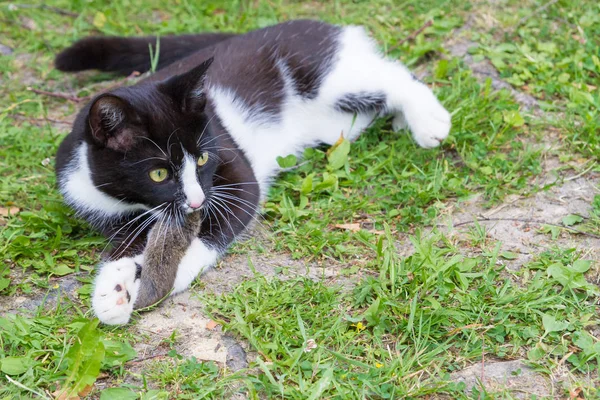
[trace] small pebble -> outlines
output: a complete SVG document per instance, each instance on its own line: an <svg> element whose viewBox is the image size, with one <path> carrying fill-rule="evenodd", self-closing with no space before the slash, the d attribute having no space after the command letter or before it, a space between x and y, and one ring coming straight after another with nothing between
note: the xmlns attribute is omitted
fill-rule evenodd
<svg viewBox="0 0 600 400"><path fill-rule="evenodd" d="M1 44L0 45L0 54L3 55L9 55L13 54L13 49L5 45Z"/></svg>

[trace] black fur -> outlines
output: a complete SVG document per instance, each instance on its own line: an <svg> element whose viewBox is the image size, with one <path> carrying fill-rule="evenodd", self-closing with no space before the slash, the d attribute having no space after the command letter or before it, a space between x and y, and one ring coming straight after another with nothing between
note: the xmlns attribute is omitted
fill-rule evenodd
<svg viewBox="0 0 600 400"><path fill-rule="evenodd" d="M285 95L281 71L273 60L278 59L280 63L290 74L295 84L294 91L308 98L316 97L322 78L331 67L336 48L338 35L341 31L339 27L312 20L296 20L282 23L276 26L249 32L203 49L151 76L149 80L162 80L175 73L182 73L212 57L215 61L207 73L207 79L219 86L235 88L236 94L245 105L251 108L260 108L263 113L271 114L274 118L278 115ZM257 88L268 88L268 90L257 90Z"/></svg>
<svg viewBox="0 0 600 400"><path fill-rule="evenodd" d="M59 146L56 165L59 184L63 184L75 152L83 141L88 145L88 160L94 186L109 196L133 204L143 204L150 208L156 207L164 203L176 219L182 220L183 216L179 209L185 199L178 181L179 170L185 151L198 159L206 150L212 155L206 165L198 169L198 178L210 202L210 188L222 184L245 183L238 195L241 200L258 204L258 187L247 159L218 122L210 105L204 109L205 101L190 107L200 97L197 93L201 88L208 62L185 73L161 82L145 81L131 87L117 89L97 97L81 111L76 120L72 131ZM234 229L218 231L208 224L201 231L200 235L219 247L224 248L244 229L251 219L251 214L239 208L239 215L231 221L225 221L226 215L215 215L211 224L232 227ZM144 244L148 228L142 229L146 217L134 222L113 239L114 249L112 255L116 258L138 252ZM104 219L83 209L78 211L80 215L96 225L106 235L111 237L126 224L142 214L138 212L114 220ZM101 110L95 106L106 98L110 98L110 106L122 110L124 118L115 127L96 114ZM167 168L170 178L158 184L149 178L149 172L157 168ZM137 229L139 234L134 242L127 242Z"/></svg>
<svg viewBox="0 0 600 400"><path fill-rule="evenodd" d="M336 109L343 112L354 113L381 112L385 110L386 101L387 101L385 94L381 92L374 92L370 93L364 92L359 92L361 93L348 94L338 100L335 105Z"/></svg>
<svg viewBox="0 0 600 400"><path fill-rule="evenodd" d="M114 72L124 75L129 75L135 71L142 73L149 71L151 66L149 45L156 52L157 37L152 36L148 37L127 38L119 37L91 37L82 39L60 53L55 57L55 67L61 71L72 72L93 69L109 72ZM201 49L231 38L236 35L225 33L207 33L198 35L165 36L159 39L160 47L158 55L158 62L157 69L161 69L172 63L185 57Z"/></svg>

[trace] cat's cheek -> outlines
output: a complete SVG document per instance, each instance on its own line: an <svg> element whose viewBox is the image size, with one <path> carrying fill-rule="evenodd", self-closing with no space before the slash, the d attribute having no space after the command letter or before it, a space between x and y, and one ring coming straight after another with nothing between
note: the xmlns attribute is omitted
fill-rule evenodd
<svg viewBox="0 0 600 400"><path fill-rule="evenodd" d="M95 282L94 293L92 299L92 304L94 312L101 322L110 325L117 325L126 324L129 320L133 311L133 306L138 295L140 287L141 280L139 279L138 266L143 260L139 256L135 258L124 258L103 264L97 277Z"/></svg>

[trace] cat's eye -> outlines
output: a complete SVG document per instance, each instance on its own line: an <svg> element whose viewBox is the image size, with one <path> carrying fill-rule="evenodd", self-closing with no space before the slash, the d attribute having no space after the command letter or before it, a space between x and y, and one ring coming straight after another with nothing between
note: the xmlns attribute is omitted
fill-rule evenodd
<svg viewBox="0 0 600 400"><path fill-rule="evenodd" d="M202 166L206 164L208 162L208 158L209 158L208 152L203 152L201 156L198 159L197 164L198 166Z"/></svg>
<svg viewBox="0 0 600 400"><path fill-rule="evenodd" d="M154 170L150 171L149 176L154 182L161 182L165 180L168 176L168 172L166 168L159 168Z"/></svg>

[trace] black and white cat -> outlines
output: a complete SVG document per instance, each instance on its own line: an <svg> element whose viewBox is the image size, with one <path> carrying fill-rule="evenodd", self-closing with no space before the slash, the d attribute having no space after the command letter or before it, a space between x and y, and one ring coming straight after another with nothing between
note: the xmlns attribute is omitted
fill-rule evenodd
<svg viewBox="0 0 600 400"><path fill-rule="evenodd" d="M161 39L159 71L133 86L121 88L99 95L81 110L71 132L60 146L57 157L58 184L66 202L107 236L114 247L110 260L102 264L96 280L92 304L97 317L106 324L122 324L128 322L140 289L140 278L144 273L144 246L149 228L183 222L188 213L202 212L200 232L185 251L177 270L172 293L182 292L203 271L212 266L255 216L259 204L279 170L276 157L301 153L306 147L334 143L341 136L353 140L380 115L393 115L393 129L410 128L416 142L423 147L436 147L449 134L451 117L427 86L419 81L400 63L383 57L362 27L339 27L315 21L291 21L238 36L223 34L188 35ZM64 71L96 69L125 73L149 71L148 43L155 43L155 38L89 38L78 42L57 56L56 67Z"/></svg>

